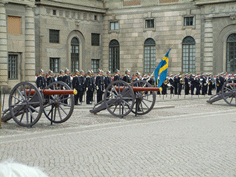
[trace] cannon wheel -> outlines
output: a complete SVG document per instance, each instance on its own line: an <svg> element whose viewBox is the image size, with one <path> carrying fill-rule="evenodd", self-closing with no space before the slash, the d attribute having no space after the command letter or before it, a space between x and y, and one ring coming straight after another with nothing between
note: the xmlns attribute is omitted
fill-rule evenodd
<svg viewBox="0 0 236 177"><path fill-rule="evenodd" d="M74 109L74 95L44 95L45 102L44 105L44 111L43 109L44 114L51 122L56 123L62 123L68 120L72 114ZM58 81L59 82L54 82L48 85L45 89L58 90L64 89L65 90L71 90L71 88L66 84L64 82Z"/></svg>
<svg viewBox="0 0 236 177"><path fill-rule="evenodd" d="M11 90L11 92L9 98L9 108L11 116L18 125L26 127L31 127L35 124L37 123L40 118L43 111L43 101L42 96L40 92L37 88L37 87L30 83L26 82L22 82L18 84ZM31 94L32 90L35 90L35 94ZM27 95L26 90L29 90L28 94Z"/></svg>
<svg viewBox="0 0 236 177"><path fill-rule="evenodd" d="M222 90L222 96L225 102L230 105L232 106L236 106L236 88L235 84L236 84L235 80L227 80L224 84ZM231 87L230 83L234 84Z"/></svg>
<svg viewBox="0 0 236 177"><path fill-rule="evenodd" d="M134 104L135 96L133 91L130 85L123 81L114 81L110 83L107 88L104 95L104 100L107 110L114 116L122 118L126 116L132 111ZM120 88L123 87L123 89L121 92ZM115 87L119 88L118 89L117 91Z"/></svg>
<svg viewBox="0 0 236 177"><path fill-rule="evenodd" d="M149 91L147 92L141 91L137 92L135 92L135 97L136 97L134 106L132 110L133 113L139 115L143 115L149 113L153 108L155 104L156 98L156 93L155 91L151 92ZM131 84L131 86L136 87L152 87L151 84L143 80L137 80ZM138 101L138 105L136 105L137 103ZM136 109L137 107L137 111L136 113Z"/></svg>

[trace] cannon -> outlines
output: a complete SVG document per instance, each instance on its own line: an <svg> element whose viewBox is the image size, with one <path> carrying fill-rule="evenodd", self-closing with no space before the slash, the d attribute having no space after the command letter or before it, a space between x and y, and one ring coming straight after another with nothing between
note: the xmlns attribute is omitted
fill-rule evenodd
<svg viewBox="0 0 236 177"><path fill-rule="evenodd" d="M39 90L36 86L31 83L27 82L22 82L14 86L10 93L9 98L9 108L3 111L2 122L6 122L13 118L16 123L21 126L27 127L31 127L38 122L42 114L42 113L53 123L62 123L68 120L72 114L74 109L74 95L77 94L76 90L71 90L69 86L63 82L54 82L50 84L43 90Z"/></svg>
<svg viewBox="0 0 236 177"><path fill-rule="evenodd" d="M211 104L215 102L223 99L225 102L231 106L236 106L236 81L230 79L226 81L223 86L221 91L218 94L211 96L209 100L206 100L208 101L206 102Z"/></svg>
<svg viewBox="0 0 236 177"><path fill-rule="evenodd" d="M134 82L130 85L128 83L118 80L120 81L114 81L109 84L105 91L104 95L104 99L100 102L94 105L93 109L89 112L96 114L101 111L104 110L108 110L108 112L114 116L122 118L126 116L131 112L135 114L136 116L138 115L142 115L146 114L152 110L155 104L156 98L156 91L161 91L161 88L153 87L147 82L143 80L139 80Z"/></svg>

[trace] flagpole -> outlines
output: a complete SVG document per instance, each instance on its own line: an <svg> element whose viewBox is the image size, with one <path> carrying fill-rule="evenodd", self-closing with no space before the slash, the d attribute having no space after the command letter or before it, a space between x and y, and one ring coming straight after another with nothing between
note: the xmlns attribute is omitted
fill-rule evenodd
<svg viewBox="0 0 236 177"><path fill-rule="evenodd" d="M155 68L153 72L146 81L148 82L152 77L154 74L155 70ZM175 44L174 44L170 47L172 48Z"/></svg>

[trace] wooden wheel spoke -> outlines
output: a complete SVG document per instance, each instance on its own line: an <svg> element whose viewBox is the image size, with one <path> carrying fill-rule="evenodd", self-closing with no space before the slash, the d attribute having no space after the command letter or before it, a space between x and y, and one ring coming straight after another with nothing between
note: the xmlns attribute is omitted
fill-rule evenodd
<svg viewBox="0 0 236 177"><path fill-rule="evenodd" d="M118 104L116 104L115 109L114 107L113 114L117 108Z"/></svg>
<svg viewBox="0 0 236 177"><path fill-rule="evenodd" d="M24 101L25 99L25 97L24 97L18 87L17 90L17 91L22 98Z"/></svg>
<svg viewBox="0 0 236 177"><path fill-rule="evenodd" d="M123 102L122 101L122 106L125 111L125 114L127 112L125 106Z"/></svg>
<svg viewBox="0 0 236 177"><path fill-rule="evenodd" d="M54 119L53 119L55 122L56 118L56 111L57 107L54 107Z"/></svg>
<svg viewBox="0 0 236 177"><path fill-rule="evenodd" d="M30 122L32 123L35 119L33 115L33 111L32 113L31 109L28 109L30 113L30 118L31 116ZM32 122L32 120L33 120L33 121Z"/></svg>
<svg viewBox="0 0 236 177"><path fill-rule="evenodd" d="M61 110L66 114L66 117L68 115L65 110L61 107L61 105L58 106L62 109Z"/></svg>
<svg viewBox="0 0 236 177"><path fill-rule="evenodd" d="M13 97L20 102L22 102L22 100L13 95L11 96Z"/></svg>
<svg viewBox="0 0 236 177"><path fill-rule="evenodd" d="M24 116L25 112L23 112L20 119L20 121L21 123Z"/></svg>
<svg viewBox="0 0 236 177"><path fill-rule="evenodd" d="M118 96L118 93L115 87L113 85L111 90L114 91L115 91L115 92Z"/></svg>
<svg viewBox="0 0 236 177"><path fill-rule="evenodd" d="M57 110L58 108L58 113L61 121L62 121L62 117L58 106Z"/></svg>
<svg viewBox="0 0 236 177"><path fill-rule="evenodd" d="M36 112L39 113L39 111L35 108L32 106L28 106Z"/></svg>
<svg viewBox="0 0 236 177"><path fill-rule="evenodd" d="M142 102L149 110L149 106L143 101Z"/></svg>

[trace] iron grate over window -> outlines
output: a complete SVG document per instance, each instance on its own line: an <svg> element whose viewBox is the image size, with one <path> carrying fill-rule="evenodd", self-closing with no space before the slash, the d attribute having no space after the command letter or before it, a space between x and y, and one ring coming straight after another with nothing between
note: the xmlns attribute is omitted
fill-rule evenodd
<svg viewBox="0 0 236 177"><path fill-rule="evenodd" d="M55 73L59 73L59 58L50 58L50 70L51 70Z"/></svg>
<svg viewBox="0 0 236 177"><path fill-rule="evenodd" d="M49 32L49 42L52 43L59 43L59 30L54 30L50 29Z"/></svg>
<svg viewBox="0 0 236 177"><path fill-rule="evenodd" d="M91 62L91 69L96 73L98 73L99 65L99 59L92 59Z"/></svg>
<svg viewBox="0 0 236 177"><path fill-rule="evenodd" d="M94 46L99 46L100 44L100 34L92 33L91 36L91 45Z"/></svg>
<svg viewBox="0 0 236 177"><path fill-rule="evenodd" d="M18 55L10 54L8 56L8 78L11 79L18 79L18 73L17 75L18 71L17 69L18 67Z"/></svg>

